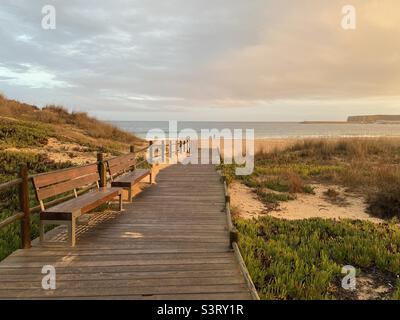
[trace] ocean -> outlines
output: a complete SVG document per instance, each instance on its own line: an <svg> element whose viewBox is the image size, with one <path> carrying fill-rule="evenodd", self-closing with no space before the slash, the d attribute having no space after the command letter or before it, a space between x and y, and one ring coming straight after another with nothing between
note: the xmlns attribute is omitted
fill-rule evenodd
<svg viewBox="0 0 400 320"><path fill-rule="evenodd" d="M379 137L383 136L394 137L400 137L400 124L363 124L345 123L341 124L335 123L309 123L305 124L296 122L203 122L183 121L178 123L178 130L189 128L194 130L200 135L200 129L216 129L220 130L225 129L254 129L255 139L272 138L298 138L321 137ZM142 138L145 138L148 131L152 129L161 129L168 135L168 121L112 121L111 123L122 129L133 133Z"/></svg>

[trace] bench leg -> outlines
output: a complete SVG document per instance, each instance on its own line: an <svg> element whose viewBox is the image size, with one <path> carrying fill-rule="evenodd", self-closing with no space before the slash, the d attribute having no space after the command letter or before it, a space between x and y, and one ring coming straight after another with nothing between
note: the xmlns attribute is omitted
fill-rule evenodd
<svg viewBox="0 0 400 320"><path fill-rule="evenodd" d="M74 217L68 224L68 238L70 242L71 247L74 247L76 244L76 220Z"/></svg>
<svg viewBox="0 0 400 320"><path fill-rule="evenodd" d="M128 202L132 202L132 187L128 189Z"/></svg>
<svg viewBox="0 0 400 320"><path fill-rule="evenodd" d="M66 243L64 242L64 244L68 245L73 243L74 246L75 244L75 228L76 230L75 224L70 221L60 220L40 220L39 225L40 244L43 245L58 245L63 243L63 242L54 241L50 241L45 239L45 226L46 224L55 225L65 225L67 228L67 239Z"/></svg>
<svg viewBox="0 0 400 320"><path fill-rule="evenodd" d="M122 192L119 196L119 211L123 211L123 206L122 202L123 204L122 197ZM130 198L130 202L131 200L131 191L129 191L128 194Z"/></svg>

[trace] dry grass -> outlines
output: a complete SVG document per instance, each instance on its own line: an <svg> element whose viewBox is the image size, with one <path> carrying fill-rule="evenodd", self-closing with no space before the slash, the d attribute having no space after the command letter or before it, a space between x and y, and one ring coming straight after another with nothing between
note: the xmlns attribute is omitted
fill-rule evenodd
<svg viewBox="0 0 400 320"><path fill-rule="evenodd" d="M255 170L253 174L244 178L236 177L252 188L264 187L281 192L297 193L306 192L312 193L312 190L308 187L310 183L321 183L338 184L365 197L369 205L369 212L380 218L400 218L400 138L337 138L335 139L309 139L292 143L281 149L275 148L267 152L261 151L256 156ZM231 174L232 168L226 166L224 170L228 176L232 175L231 180L236 178Z"/></svg>
<svg viewBox="0 0 400 320"><path fill-rule="evenodd" d="M111 139L117 142L128 144L137 144L141 142L141 140L132 134L125 132L110 124L98 120L90 116L83 112L74 112L70 113L64 108L60 106L50 105L42 109L40 109L35 106L30 105L13 100L6 99L3 95L0 94L0 116L14 118L19 120L34 121L48 124L59 125L68 125L82 130L85 135L97 139Z"/></svg>

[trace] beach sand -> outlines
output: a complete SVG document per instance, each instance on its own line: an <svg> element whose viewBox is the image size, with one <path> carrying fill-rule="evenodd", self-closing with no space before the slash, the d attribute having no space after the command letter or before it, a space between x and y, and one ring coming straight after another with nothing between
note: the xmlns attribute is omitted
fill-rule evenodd
<svg viewBox="0 0 400 320"><path fill-rule="evenodd" d="M307 194L297 194L296 199L286 202L281 202L278 209L268 210L249 187L235 181L230 185L229 190L231 197L231 205L233 214L245 219L258 218L264 216L269 216L281 219L292 220L297 220L314 218L333 219L337 220L346 219L362 220L377 223L383 222L383 220L370 216L367 212L364 198L356 194L345 192L343 188L335 185L329 185L313 184L315 195ZM338 191L345 200L345 203L339 204L330 202L323 194L328 188L333 188Z"/></svg>
<svg viewBox="0 0 400 320"><path fill-rule="evenodd" d="M258 218L266 215L282 219L293 220L316 218L345 219L365 220L377 223L383 222L383 220L373 217L367 212L367 206L364 199L361 195L349 192L337 185L329 184L311 184L314 188L315 194L296 194L296 199L288 202L281 202L279 206L276 210L272 210L264 205L258 198L254 191L248 187L236 181L234 181L230 186L231 201L232 211L239 216L246 219ZM262 152L270 152L276 150L282 150L294 144L309 139L259 139L255 140L255 153ZM329 189L333 189L337 191L344 200L344 203L333 203L323 194ZM340 138L325 138L332 141L336 141Z"/></svg>

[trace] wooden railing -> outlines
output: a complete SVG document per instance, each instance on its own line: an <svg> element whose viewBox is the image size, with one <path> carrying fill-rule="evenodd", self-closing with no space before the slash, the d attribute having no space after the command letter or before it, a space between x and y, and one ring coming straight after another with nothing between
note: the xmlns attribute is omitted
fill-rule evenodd
<svg viewBox="0 0 400 320"><path fill-rule="evenodd" d="M260 300L259 296L251 277L247 269L246 265L244 261L238 244L239 240L239 233L234 224L232 218L231 211L230 206L231 208L231 199L226 178L223 174L221 177L224 185L225 201L225 212L227 220L228 230L229 234L230 246L233 250L237 259L242 273L244 277L253 299L256 300ZM221 163L223 163L222 158L221 159Z"/></svg>
<svg viewBox="0 0 400 320"><path fill-rule="evenodd" d="M28 175L28 170L27 165L22 165L20 169L18 178L0 185L0 193L13 188L17 187L19 192L18 203L19 201L19 211L6 218L0 222L0 229L8 226L20 220L21 246L23 249L27 249L31 247L31 215L35 213L39 213L41 209L40 205L30 208L30 201L29 184L32 184L32 180L36 175ZM104 162L104 154L98 153L97 163L99 166L99 186L107 186L107 177ZM176 151L181 153L190 151L190 147L191 143L189 137L188 139L173 142L171 141L168 142L170 149L173 144L176 148ZM130 152L137 154L143 154L151 148L160 148L154 144L150 140L148 146L142 148L136 151L134 146L130 146ZM48 202L46 205L53 206L73 198L76 195L72 194ZM92 187L87 187L76 193L80 195L92 189ZM140 161L137 165L141 165L147 161L144 157L144 160Z"/></svg>

